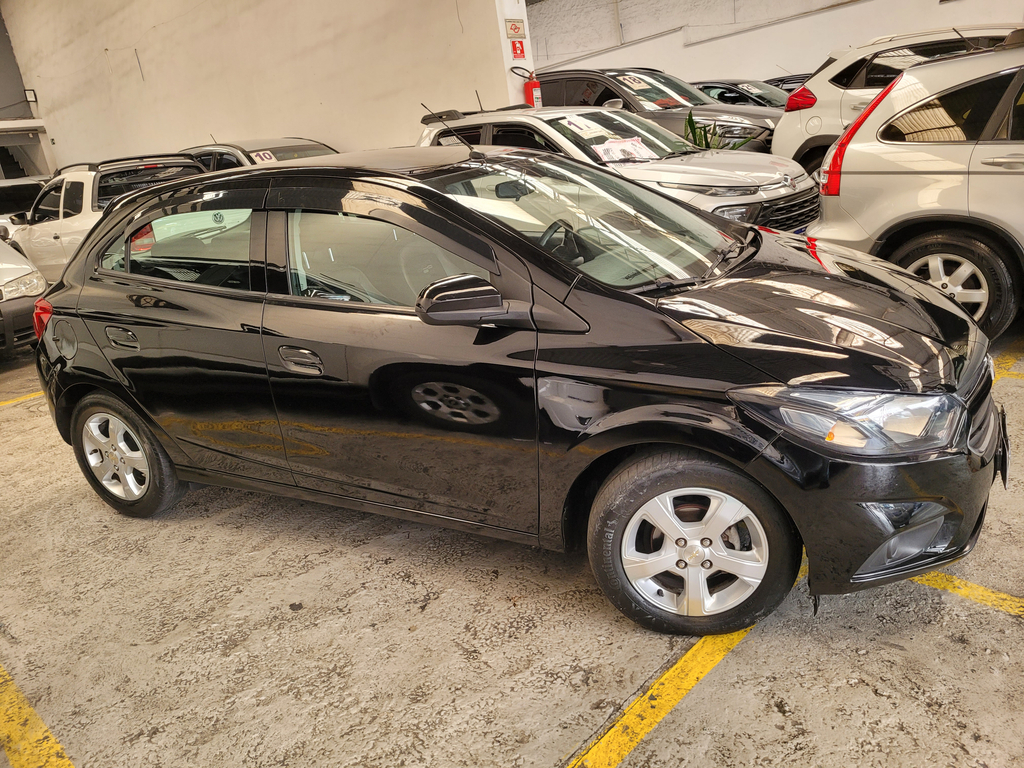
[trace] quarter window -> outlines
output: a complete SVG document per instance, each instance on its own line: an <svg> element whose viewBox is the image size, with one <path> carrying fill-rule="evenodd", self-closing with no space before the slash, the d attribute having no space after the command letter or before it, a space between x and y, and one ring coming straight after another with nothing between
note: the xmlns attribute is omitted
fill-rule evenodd
<svg viewBox="0 0 1024 768"><path fill-rule="evenodd" d="M558 152L559 148L540 134L526 126L512 126L504 127L494 126L491 143L497 146L518 147L553 152Z"/></svg>
<svg viewBox="0 0 1024 768"><path fill-rule="evenodd" d="M444 146L457 146L463 143L459 137L472 145L477 145L482 144L482 136L483 126L472 126L451 130L445 130L439 133L436 140L436 144Z"/></svg>
<svg viewBox="0 0 1024 768"><path fill-rule="evenodd" d="M469 273L488 279L488 272L416 234L391 223L369 217L346 213L329 214L296 211L288 213L288 242L291 290L294 295L321 298L341 302L413 307L421 290L442 277Z"/></svg>
<svg viewBox="0 0 1024 768"><path fill-rule="evenodd" d="M182 213L159 218L132 232L127 239L128 251L127 264L124 257L125 241L113 243L100 260L103 268L151 278L241 290L249 290L249 239L252 211L247 208Z"/></svg>
<svg viewBox="0 0 1024 768"><path fill-rule="evenodd" d="M916 107L896 118L883 128L879 135L882 140L894 142L955 142L978 141L998 104L1013 78L1013 73L981 80L948 92Z"/></svg>

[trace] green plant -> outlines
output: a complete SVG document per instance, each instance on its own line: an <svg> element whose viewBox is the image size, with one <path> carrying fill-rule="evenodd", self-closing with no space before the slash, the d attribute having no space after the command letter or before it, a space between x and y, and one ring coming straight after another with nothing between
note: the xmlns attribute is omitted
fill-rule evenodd
<svg viewBox="0 0 1024 768"><path fill-rule="evenodd" d="M752 137L748 137L736 142L731 138L722 136L719 132L716 122L698 124L694 119L691 109L687 116L683 137L701 149L737 149L750 141Z"/></svg>

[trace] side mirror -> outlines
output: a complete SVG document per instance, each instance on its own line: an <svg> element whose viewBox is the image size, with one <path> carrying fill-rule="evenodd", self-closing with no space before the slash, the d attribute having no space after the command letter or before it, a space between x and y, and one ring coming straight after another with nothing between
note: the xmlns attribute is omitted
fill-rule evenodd
<svg viewBox="0 0 1024 768"><path fill-rule="evenodd" d="M423 322L430 325L474 325L485 322L487 317L505 314L505 306L499 291L484 279L474 275L463 274L444 278L428 285L421 292L417 300L415 309L416 313Z"/></svg>
<svg viewBox="0 0 1024 768"><path fill-rule="evenodd" d="M7 242L10 236L10 233L7 227L3 225L0 225L0 240Z"/></svg>
<svg viewBox="0 0 1024 768"><path fill-rule="evenodd" d="M498 199L514 199L517 201L522 197L531 194L533 191L527 183L519 180L510 180L496 185L495 190L495 194Z"/></svg>
<svg viewBox="0 0 1024 768"><path fill-rule="evenodd" d="M619 98L615 98L606 101L602 106L609 109L621 109L624 107L624 103L623 99Z"/></svg>
<svg viewBox="0 0 1024 768"><path fill-rule="evenodd" d="M12 225L16 226L20 226L28 224L28 219L26 213L16 213L8 217L8 219Z"/></svg>

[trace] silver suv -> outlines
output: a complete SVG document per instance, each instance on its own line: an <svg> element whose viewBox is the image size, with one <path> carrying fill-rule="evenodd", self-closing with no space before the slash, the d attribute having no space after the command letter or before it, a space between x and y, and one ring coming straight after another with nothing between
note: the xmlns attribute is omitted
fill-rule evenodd
<svg viewBox="0 0 1024 768"><path fill-rule="evenodd" d="M1007 45L912 67L894 80L860 115L824 158L821 189L822 219L808 229L808 236L872 253L898 263L939 288L969 311L991 338L1003 332L1018 312L1024 268L1024 220L1020 202L1024 195L1024 44L1024 30L1007 38Z"/></svg>
<svg viewBox="0 0 1024 768"><path fill-rule="evenodd" d="M779 230L802 231L818 216L818 198L815 184L797 163L765 154L720 150L702 150L648 119L618 109L548 107L532 109L510 109L464 114L455 110L423 117L425 128L417 144L421 146L458 144L462 139L471 144L519 147L545 151L607 168L693 206L736 221L755 223Z"/></svg>
<svg viewBox="0 0 1024 768"><path fill-rule="evenodd" d="M828 148L879 92L910 66L941 56L964 52L975 47L990 48L1003 41L1018 25L1009 24L951 28L877 38L860 47L833 52L819 69L807 79L803 86L791 94L775 134L772 150L774 154L795 159L811 173L818 168Z"/></svg>

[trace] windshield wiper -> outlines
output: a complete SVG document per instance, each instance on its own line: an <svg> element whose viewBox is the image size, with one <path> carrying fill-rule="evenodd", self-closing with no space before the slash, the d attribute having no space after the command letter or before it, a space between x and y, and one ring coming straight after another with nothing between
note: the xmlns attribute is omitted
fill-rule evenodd
<svg viewBox="0 0 1024 768"><path fill-rule="evenodd" d="M678 157L687 156L691 154L694 154L700 151L702 151L698 149L693 149L689 150L680 150L671 152L658 159L670 159Z"/></svg>
<svg viewBox="0 0 1024 768"><path fill-rule="evenodd" d="M708 279L712 277L715 269L719 267L725 260L733 256L740 256L746 254L752 247L754 252L759 251L760 243L755 241L760 241L760 234L756 228L751 227L742 241L736 240L726 248L720 251L717 257L701 277Z"/></svg>
<svg viewBox="0 0 1024 768"><path fill-rule="evenodd" d="M707 281L707 278L703 276L696 276L687 278L667 279L662 278L635 288L629 289L625 292L636 295L646 295L658 291L664 291L697 286Z"/></svg>
<svg viewBox="0 0 1024 768"><path fill-rule="evenodd" d="M607 164L630 163L643 163L650 162L651 158L627 157L603 161Z"/></svg>

